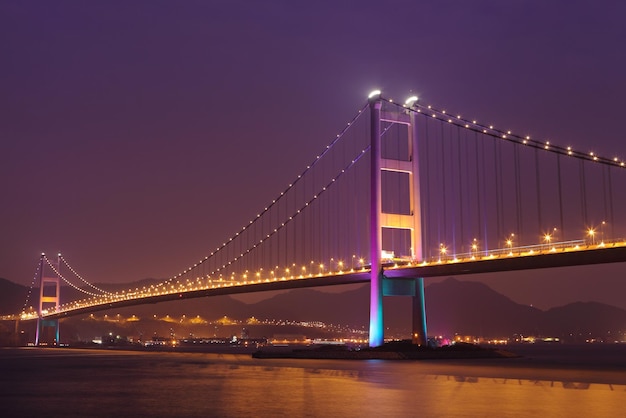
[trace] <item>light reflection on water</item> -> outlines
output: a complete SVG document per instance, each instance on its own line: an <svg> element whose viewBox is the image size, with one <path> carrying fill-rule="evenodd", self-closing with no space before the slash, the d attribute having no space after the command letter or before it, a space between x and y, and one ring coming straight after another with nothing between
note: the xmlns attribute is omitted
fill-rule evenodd
<svg viewBox="0 0 626 418"><path fill-rule="evenodd" d="M493 360L475 361L378 361L253 359L248 355L159 353L21 349L17 350L0 350L0 401L3 406L3 416L174 416L179 417L208 416L364 416L447 416L470 417L482 416L509 417L537 415L558 416L623 416L626 397L626 375L623 370L564 368L557 369L526 361Z"/></svg>

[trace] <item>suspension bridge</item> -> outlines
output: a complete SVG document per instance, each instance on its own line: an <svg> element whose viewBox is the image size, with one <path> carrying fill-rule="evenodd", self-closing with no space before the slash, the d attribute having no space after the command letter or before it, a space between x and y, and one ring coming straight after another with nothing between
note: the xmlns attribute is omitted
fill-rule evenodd
<svg viewBox="0 0 626 418"><path fill-rule="evenodd" d="M624 160L507 131L434 107L421 104L415 96L399 104L375 91L339 134L254 217L204 257L159 284L120 292L108 292L88 282L60 255L54 260L42 254L31 288L39 285L38 309L27 310L28 300L19 320L38 320L37 341L46 329L59 342L59 318L113 308L165 301L240 293L370 282L370 346L382 345L384 337L382 300L385 295L413 297L413 343L427 344L427 328L424 305L424 278L626 261L626 222L615 215L615 209L625 206L626 194L620 186L626 175ZM61 304L60 290L62 282L85 294L85 298Z"/></svg>

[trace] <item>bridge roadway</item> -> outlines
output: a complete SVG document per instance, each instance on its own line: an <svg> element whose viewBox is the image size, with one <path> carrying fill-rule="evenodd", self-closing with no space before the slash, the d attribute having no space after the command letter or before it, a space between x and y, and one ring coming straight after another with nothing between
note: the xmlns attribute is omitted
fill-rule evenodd
<svg viewBox="0 0 626 418"><path fill-rule="evenodd" d="M558 251L538 251L512 256L504 251L499 255L492 255L465 261L446 261L415 265L400 265L388 264L384 265L384 275L389 278L400 279L426 278L537 269L622 262L626 262L626 241L608 246L593 246L577 249ZM109 301L101 304L78 307L70 310L47 314L46 318L62 318L116 308L177 300L224 295L315 287L369 282L370 278L370 271L366 268L358 271L347 271L342 273L320 276L278 279L248 283L226 282L220 286L155 295Z"/></svg>

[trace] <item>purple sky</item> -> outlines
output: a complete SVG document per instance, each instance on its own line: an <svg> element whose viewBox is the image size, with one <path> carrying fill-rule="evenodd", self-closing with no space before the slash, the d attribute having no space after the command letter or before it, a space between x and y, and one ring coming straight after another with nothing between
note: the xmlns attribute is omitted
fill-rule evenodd
<svg viewBox="0 0 626 418"><path fill-rule="evenodd" d="M369 91L380 87L388 97L404 100L411 91L423 101L481 121L601 155L626 157L623 123L626 64L624 48L626 5L619 1L584 2L502 1L385 2L201 1L1 1L0 7L0 277L25 285L31 284L39 254L61 252L91 282L126 282L149 277L168 278L201 257L236 231L294 178L362 106ZM516 301L544 308L578 300L597 300L626 308L619 265L485 276L487 283Z"/></svg>

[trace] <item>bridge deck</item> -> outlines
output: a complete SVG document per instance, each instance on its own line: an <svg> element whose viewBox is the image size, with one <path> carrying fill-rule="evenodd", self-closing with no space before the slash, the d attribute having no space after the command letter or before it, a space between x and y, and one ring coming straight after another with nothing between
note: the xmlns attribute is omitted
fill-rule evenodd
<svg viewBox="0 0 626 418"><path fill-rule="evenodd" d="M518 256L510 257L505 255L468 262L454 262L413 266L386 270L385 276L394 278L435 277L450 276L524 270L574 266L622 262L626 262L626 247L616 247L614 248L599 248L568 252L544 253L536 255Z"/></svg>
<svg viewBox="0 0 626 418"><path fill-rule="evenodd" d="M414 265L386 266L384 270L385 277L405 279L453 276L523 270L622 262L626 262L626 246L609 247L551 253L547 252L518 256L508 256L504 254L470 261L448 262ZM365 269L354 272L348 272L323 276L279 279L250 283L227 282L207 288L174 292L163 294L122 298L101 303L82 306L56 313L45 315L46 318L60 318L78 315L115 308L177 300L235 294L303 288L368 282L370 278L369 270Z"/></svg>

